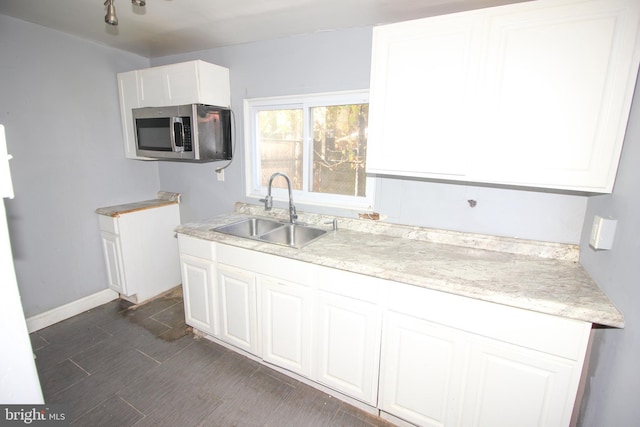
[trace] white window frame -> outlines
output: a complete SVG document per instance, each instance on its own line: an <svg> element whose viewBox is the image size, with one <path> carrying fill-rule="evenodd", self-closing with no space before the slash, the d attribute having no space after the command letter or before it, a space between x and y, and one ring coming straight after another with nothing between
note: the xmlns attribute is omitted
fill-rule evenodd
<svg viewBox="0 0 640 427"><path fill-rule="evenodd" d="M293 199L295 204L301 204L327 206L356 210L366 209L370 210L374 207L375 181L373 177L366 176L366 197L361 197L333 194L308 192L310 175L309 170L313 167L312 144L312 138L310 130L310 120L305 116L310 107L369 103L369 93L367 89L358 91L350 91L309 94L297 96L285 96L244 99L244 116L246 197L256 199L263 199L267 193L267 187L261 185L259 165L260 154L257 144L257 112L271 109L284 109L301 108L305 110L303 128L303 148L305 152L303 156L305 163L303 177L303 190L293 190ZM277 201L288 201L287 189L272 187L272 198Z"/></svg>

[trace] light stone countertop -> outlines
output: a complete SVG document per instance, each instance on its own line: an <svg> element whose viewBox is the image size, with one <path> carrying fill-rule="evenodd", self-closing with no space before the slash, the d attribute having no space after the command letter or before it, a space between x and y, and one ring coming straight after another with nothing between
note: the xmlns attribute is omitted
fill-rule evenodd
<svg viewBox="0 0 640 427"><path fill-rule="evenodd" d="M619 328L624 326L623 316L578 262L578 246L447 231L383 223L378 221L338 218L338 229L300 249L231 236L213 231L213 228L238 221L249 216L258 216L288 220L287 210L277 209L265 213L262 207L238 203L234 213L218 216L202 223L183 224L176 228L177 233L338 269L515 307ZM324 223L335 217L317 214L299 213L299 221L321 228L330 229L332 225Z"/></svg>
<svg viewBox="0 0 640 427"><path fill-rule="evenodd" d="M119 215L138 211L148 209L179 203L180 199L180 194L161 191L157 193L157 198L153 199L106 207L97 208L95 212L98 214L113 217L118 217Z"/></svg>

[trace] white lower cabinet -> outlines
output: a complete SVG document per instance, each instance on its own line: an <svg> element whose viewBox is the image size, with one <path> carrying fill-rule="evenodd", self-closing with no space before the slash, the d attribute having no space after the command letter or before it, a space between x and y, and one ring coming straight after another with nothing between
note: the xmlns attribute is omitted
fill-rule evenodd
<svg viewBox="0 0 640 427"><path fill-rule="evenodd" d="M185 323L198 330L214 336L218 336L218 321L216 317L217 291L216 264L215 243L179 234L178 243L180 254L180 266L182 278L183 297L185 312Z"/></svg>
<svg viewBox="0 0 640 427"><path fill-rule="evenodd" d="M539 427L568 426L571 417L575 392L571 393L575 375L575 361L562 358L541 352L481 337L473 337L470 344L469 363L461 412L461 426L524 427Z"/></svg>
<svg viewBox="0 0 640 427"><path fill-rule="evenodd" d="M110 288L119 293L121 297L135 303L141 303L159 295L179 285L180 279L179 252L173 229L180 224L179 204L174 203L143 209L131 209L126 205L98 209L99 212L109 211L109 213L98 213L98 219L109 285Z"/></svg>
<svg viewBox="0 0 640 427"><path fill-rule="evenodd" d="M256 278L255 274L222 264L218 264L217 272L219 296L219 306L220 324L219 337L226 342L250 353L257 354L258 350L256 300Z"/></svg>
<svg viewBox="0 0 640 427"><path fill-rule="evenodd" d="M182 281L185 309L185 320L187 324L203 332L213 335L219 335L216 329L217 323L215 316L215 265L212 261L184 254L180 256L181 264Z"/></svg>
<svg viewBox="0 0 640 427"><path fill-rule="evenodd" d="M126 283L123 271L122 250L120 244L120 239L118 235L105 231L101 231L101 236L106 267L109 288L121 294L127 294Z"/></svg>
<svg viewBox="0 0 640 427"><path fill-rule="evenodd" d="M385 321L380 387L380 408L396 416L421 426L437 427L454 425L458 409L465 359L463 334L459 331L421 319L393 312L388 312Z"/></svg>
<svg viewBox="0 0 640 427"><path fill-rule="evenodd" d="M306 377L310 377L311 363L311 291L309 287L269 277L259 278L261 308L262 356L263 360Z"/></svg>
<svg viewBox="0 0 640 427"><path fill-rule="evenodd" d="M381 310L376 304L318 290L316 338L317 342L317 381L347 395L376 407L377 399L380 340Z"/></svg>
<svg viewBox="0 0 640 427"><path fill-rule="evenodd" d="M457 296L393 282L389 289L383 332L379 407L390 414L421 426L517 427L566 427L570 424L588 344L591 325L587 323Z"/></svg>
<svg viewBox="0 0 640 427"><path fill-rule="evenodd" d="M336 391L336 395L356 399L398 419L424 427L566 427L570 425L591 330L590 323L532 312L353 273L250 250L179 235L186 317L189 325L234 347L257 356L268 363ZM114 260L114 278L117 274L117 264Z"/></svg>

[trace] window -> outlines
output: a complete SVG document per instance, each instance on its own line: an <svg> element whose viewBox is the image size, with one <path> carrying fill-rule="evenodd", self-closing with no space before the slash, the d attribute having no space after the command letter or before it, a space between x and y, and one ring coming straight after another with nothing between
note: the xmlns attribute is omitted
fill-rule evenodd
<svg viewBox="0 0 640 427"><path fill-rule="evenodd" d="M368 92L359 91L284 97L250 99L245 101L246 146L247 196L261 198L266 195L269 179L275 171L285 173L291 179L294 201L311 204L320 204L351 208L368 208L373 206L373 180L365 175L368 119ZM272 184L272 194L276 200L287 200L286 181L277 177Z"/></svg>

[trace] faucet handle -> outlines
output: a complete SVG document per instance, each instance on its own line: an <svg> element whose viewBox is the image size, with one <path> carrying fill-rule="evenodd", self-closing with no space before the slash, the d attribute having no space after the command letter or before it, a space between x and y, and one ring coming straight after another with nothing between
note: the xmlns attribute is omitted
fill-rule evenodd
<svg viewBox="0 0 640 427"><path fill-rule="evenodd" d="M259 199L260 202L264 203L264 209L267 211L271 210L273 205L273 200L272 196L268 195L263 199Z"/></svg>
<svg viewBox="0 0 640 427"><path fill-rule="evenodd" d="M325 224L332 224L333 230L333 231L337 231L338 229L338 219L336 218L332 219L334 220L325 221Z"/></svg>

